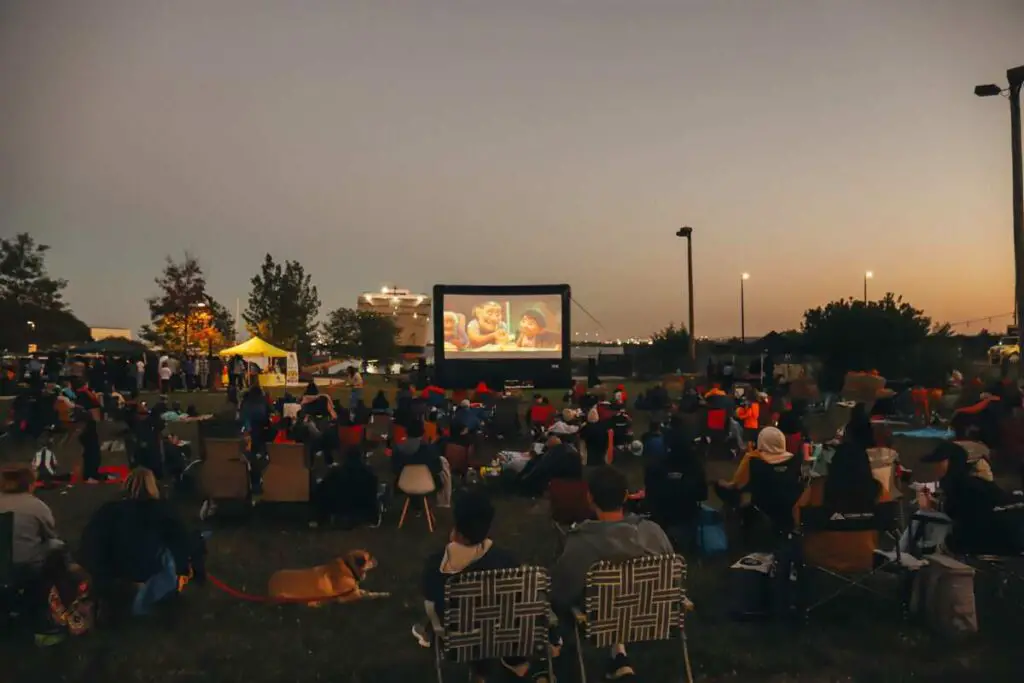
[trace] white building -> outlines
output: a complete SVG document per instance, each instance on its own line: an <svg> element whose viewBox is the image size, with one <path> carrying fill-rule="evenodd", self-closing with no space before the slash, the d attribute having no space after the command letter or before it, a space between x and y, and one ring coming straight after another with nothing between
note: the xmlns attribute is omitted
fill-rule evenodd
<svg viewBox="0 0 1024 683"><path fill-rule="evenodd" d="M392 316L399 330L398 343L401 351L406 354L422 355L430 335L431 297L421 294L414 294L409 290L385 286L376 292L366 292L360 295L357 305L358 311L370 311L381 315Z"/></svg>

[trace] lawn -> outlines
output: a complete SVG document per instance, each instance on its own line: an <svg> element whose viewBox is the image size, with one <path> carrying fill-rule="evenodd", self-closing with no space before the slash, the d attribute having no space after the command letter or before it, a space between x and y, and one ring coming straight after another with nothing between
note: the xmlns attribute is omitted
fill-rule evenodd
<svg viewBox="0 0 1024 683"><path fill-rule="evenodd" d="M402 531L395 528L398 510L392 509L381 529L318 530L255 518L248 523L216 525L209 546L209 571L231 585L255 594L263 592L268 576L278 568L316 565L354 548L366 548L378 558L379 566L364 583L367 590L392 592L390 599L312 609L302 606L270 606L239 601L210 586L189 586L180 602L158 614L115 631L100 631L43 651L11 635L0 638L1 681L121 681L128 682L257 681L407 682L433 680L432 653L416 647L408 627L422 615L419 581L423 557L443 544L451 520L446 511L438 511L439 530L430 535L421 516L407 521ZM938 640L918 624L901 622L894 605L853 594L816 614L809 626L797 632L776 623L736 623L726 615L729 597L726 566L744 550L735 548L727 558L690 562L687 586L697 609L688 622L694 671L700 681L758 681L823 683L827 681L997 681L1021 680L1022 658L1014 649L1019 643L1020 612L989 598L987 587L978 582L982 633L956 645ZM549 564L556 549L546 501L495 495L497 517L493 537L529 563ZM118 492L107 486L81 486L62 492L42 492L41 497L54 509L61 533L75 545L92 510ZM681 681L678 645L658 643L631 648L641 681ZM576 680L573 654L568 650L557 668L563 681ZM911 466L920 458L920 447L904 442L898 445ZM623 465L634 483L642 478L641 462L633 459ZM1 444L4 460L24 458L28 451ZM726 476L733 464L711 463L709 477ZM183 513L196 524L196 501L180 501ZM214 409L223 399L221 395L195 395L204 405ZM599 675L602 662L593 655L591 672ZM464 673L452 670L449 680L464 680ZM387 468L382 456L374 456L374 466Z"/></svg>

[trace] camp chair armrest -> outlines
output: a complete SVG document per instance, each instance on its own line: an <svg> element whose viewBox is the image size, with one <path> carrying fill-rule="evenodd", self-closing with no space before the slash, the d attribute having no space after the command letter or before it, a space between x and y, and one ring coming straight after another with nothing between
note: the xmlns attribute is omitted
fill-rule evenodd
<svg viewBox="0 0 1024 683"><path fill-rule="evenodd" d="M442 639L446 633L443 625L440 620L439 616L435 613L430 613L429 616L430 623L434 634L438 639Z"/></svg>
<svg viewBox="0 0 1024 683"><path fill-rule="evenodd" d="M572 611L572 615L577 625L581 626L586 625L587 621L586 614L578 608L574 607L570 610Z"/></svg>

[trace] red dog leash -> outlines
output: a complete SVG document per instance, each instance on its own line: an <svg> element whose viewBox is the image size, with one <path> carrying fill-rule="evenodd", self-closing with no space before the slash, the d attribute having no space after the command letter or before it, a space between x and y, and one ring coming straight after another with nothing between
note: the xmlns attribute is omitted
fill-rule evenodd
<svg viewBox="0 0 1024 683"><path fill-rule="evenodd" d="M348 590L344 592L328 596L320 596L308 598L288 597L275 598L270 596L249 594L234 588L225 583L212 574L207 573L206 577L211 584L223 592L237 599L255 603L278 604L304 604L331 601L352 594L355 590Z"/></svg>

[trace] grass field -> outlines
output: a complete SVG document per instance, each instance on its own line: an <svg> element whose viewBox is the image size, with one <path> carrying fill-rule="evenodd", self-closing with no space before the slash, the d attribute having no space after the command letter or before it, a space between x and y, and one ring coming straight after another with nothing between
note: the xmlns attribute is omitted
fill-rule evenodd
<svg viewBox="0 0 1024 683"><path fill-rule="evenodd" d="M43 651L10 634L0 638L0 681L162 682L234 681L245 682L323 681L361 683L433 681L432 654L418 647L409 635L409 626L421 616L419 580L423 556L443 545L451 519L445 510L437 513L440 529L428 535L423 518L412 518L401 531L395 528L398 512L392 509L382 528L349 531L308 529L303 526L261 521L259 514L250 523L216 525L209 546L209 571L230 584L258 595L275 569L319 564L352 548L368 548L380 562L365 584L368 590L392 592L387 600L312 609L295 606L269 606L238 601L210 586L190 586L180 601L158 614L115 631L103 630ZM693 664L698 681L754 681L823 683L827 681L1021 681L1024 659L1020 654L1020 611L991 597L985 582L978 581L982 633L955 645L938 640L918 624L901 622L895 605L853 594L824 609L800 632L776 623L736 623L726 616L729 594L726 567L743 550L736 548L727 557L700 562L690 557L688 588L697 610L688 623ZM549 564L556 548L546 501L497 496L494 538L530 563ZM118 492L107 486L79 486L65 492L47 491L40 495L54 509L62 535L74 546L91 511ZM631 648L640 681L678 681L682 678L678 646L667 642ZM576 681L573 653L567 651L556 669L561 681ZM218 408L224 395L194 395L205 411ZM911 467L921 455L920 445L898 444ZM24 458L28 451L0 443L4 460ZM711 463L709 477L726 476L733 466L727 463ZM643 477L640 460L624 464L634 483ZM196 524L196 501L180 501L183 513ZM603 663L597 655L590 658L595 680ZM464 680L465 673L452 669L449 680ZM375 456L375 467L387 467L381 456Z"/></svg>

